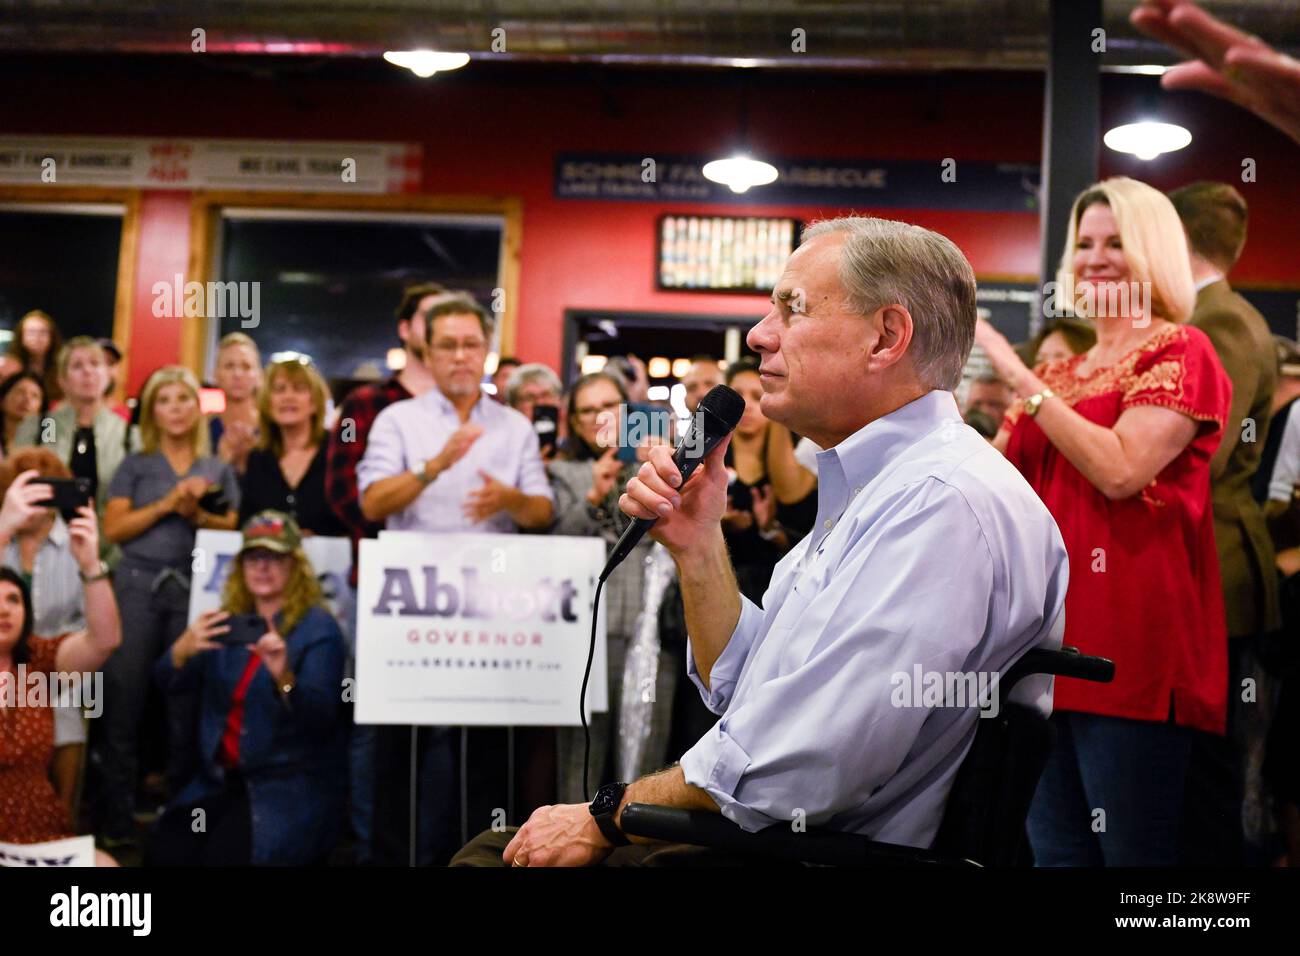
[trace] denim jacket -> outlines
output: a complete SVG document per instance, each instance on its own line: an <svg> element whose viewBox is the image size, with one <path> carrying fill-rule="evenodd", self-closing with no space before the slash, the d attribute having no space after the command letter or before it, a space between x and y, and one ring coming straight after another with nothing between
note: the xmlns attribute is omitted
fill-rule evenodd
<svg viewBox="0 0 1300 956"><path fill-rule="evenodd" d="M247 688L240 741L239 769L246 779L251 816L253 865L307 865L331 851L339 835L344 816L346 796L346 731L342 701L344 646L339 626L327 610L313 607L285 638L296 687L283 700L265 666L258 668ZM169 649L155 665L155 677L168 696L199 692L198 742L200 770L176 797L171 806L189 806L221 791L226 772L217 758L234 691L246 667L251 648L232 646L195 655L181 670L174 667Z"/></svg>

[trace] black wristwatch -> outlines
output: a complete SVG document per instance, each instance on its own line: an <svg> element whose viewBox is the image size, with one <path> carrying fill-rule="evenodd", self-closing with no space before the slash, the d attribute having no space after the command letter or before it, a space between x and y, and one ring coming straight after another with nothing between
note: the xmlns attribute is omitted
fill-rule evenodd
<svg viewBox="0 0 1300 956"><path fill-rule="evenodd" d="M603 835L615 846L629 846L631 842L618 827L614 819L628 785L624 783L610 783L599 788L588 808Z"/></svg>

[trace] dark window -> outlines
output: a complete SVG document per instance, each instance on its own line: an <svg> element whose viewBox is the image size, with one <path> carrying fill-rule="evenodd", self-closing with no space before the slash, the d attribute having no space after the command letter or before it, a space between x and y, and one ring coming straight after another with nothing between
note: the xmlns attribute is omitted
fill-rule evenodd
<svg viewBox="0 0 1300 956"><path fill-rule="evenodd" d="M408 214L360 219L295 216L272 218L228 212L223 224L219 278L225 282L258 282L258 325L250 328L238 314L219 318L219 335L242 330L254 338L266 359L274 352L290 350L309 354L328 379L346 379L387 374L387 352L398 345L394 313L406 285L431 280L453 289L467 289L490 311L494 291L498 286L502 223L491 216L419 217Z"/></svg>
<svg viewBox="0 0 1300 956"><path fill-rule="evenodd" d="M102 337L112 336L122 225L122 210L108 206L105 213L72 211L42 211L12 207L0 209L0 328L12 330L24 313L39 308L53 317L65 339L80 334Z"/></svg>

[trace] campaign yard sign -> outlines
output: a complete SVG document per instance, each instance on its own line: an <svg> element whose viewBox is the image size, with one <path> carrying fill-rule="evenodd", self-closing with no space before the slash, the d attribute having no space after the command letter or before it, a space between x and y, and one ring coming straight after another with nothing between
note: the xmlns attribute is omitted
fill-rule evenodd
<svg viewBox="0 0 1300 956"><path fill-rule="evenodd" d="M357 606L356 722L366 724L455 725L579 725L579 700L591 633L592 598L605 558L605 544L600 538L480 534L429 534L402 531L360 542ZM596 621L596 648L586 700L587 712L607 710L605 615L601 607Z"/></svg>

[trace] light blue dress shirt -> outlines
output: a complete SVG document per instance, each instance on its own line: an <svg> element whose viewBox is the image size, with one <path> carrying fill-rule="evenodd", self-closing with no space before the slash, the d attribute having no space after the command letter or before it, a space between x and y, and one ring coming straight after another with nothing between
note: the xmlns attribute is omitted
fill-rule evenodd
<svg viewBox="0 0 1300 956"><path fill-rule="evenodd" d="M437 532L467 531L513 533L518 527L504 510L479 523L472 522L463 514L463 504L469 492L484 485L480 470L530 496L543 496L554 501L534 428L524 415L482 394L470 411L469 422L483 426L483 432L461 459L432 481L410 505L388 517L386 527L390 530ZM393 403L379 413L369 434L366 450L356 472L359 492L363 494L370 483L411 470L417 463L437 456L461 423L454 405L435 387L422 396Z"/></svg>
<svg viewBox="0 0 1300 956"><path fill-rule="evenodd" d="M1066 551L1055 522L1031 487L1005 458L962 421L952 394L938 389L871 423L818 456L819 506L815 529L776 566L761 609L743 597L740 619L705 688L688 653L688 674L719 721L680 761L687 782L707 790L726 817L748 831L795 822L864 834L878 840L923 847L933 843L954 776L974 737L980 706L924 706L921 692L909 707L904 693L933 674L996 676L1032 647L1060 647L1068 573ZM1035 677L1020 683L1011 698L1050 713L1051 678Z"/></svg>
<svg viewBox="0 0 1300 956"><path fill-rule="evenodd" d="M1270 500L1288 502L1292 499L1295 484L1300 480L1300 407L1288 415L1270 481L1268 496Z"/></svg>

